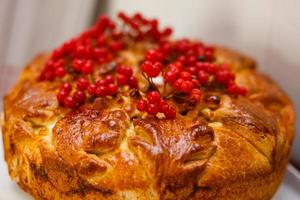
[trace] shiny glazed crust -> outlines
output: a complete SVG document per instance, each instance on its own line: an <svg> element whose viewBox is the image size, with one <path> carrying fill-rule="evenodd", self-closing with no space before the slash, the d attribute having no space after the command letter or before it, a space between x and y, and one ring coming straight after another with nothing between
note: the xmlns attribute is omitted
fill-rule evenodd
<svg viewBox="0 0 300 200"><path fill-rule="evenodd" d="M4 106L5 116L3 128L3 138L6 160L11 178L36 199L79 199L154 200L163 199L178 200L243 199L264 200L271 199L282 179L288 159L294 131L294 109L289 99L273 81L256 71L254 61L235 52L221 47L216 47L216 60L230 63L237 76L237 83L246 86L249 90L247 97L234 97L224 94L219 94L221 98L220 107L212 109L208 106L199 105L187 113L178 114L175 120L159 119L138 115L135 109L136 100L126 93L122 93L116 98L100 98L73 111L59 106L56 100L56 94L59 84L55 82L38 82L36 79L48 55L38 55L23 71L18 82L5 97ZM139 56L131 53L129 63L135 63Z"/></svg>

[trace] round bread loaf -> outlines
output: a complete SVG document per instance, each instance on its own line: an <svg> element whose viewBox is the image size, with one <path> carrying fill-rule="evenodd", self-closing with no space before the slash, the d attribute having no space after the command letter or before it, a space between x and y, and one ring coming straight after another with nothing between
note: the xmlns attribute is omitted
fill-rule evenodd
<svg viewBox="0 0 300 200"><path fill-rule="evenodd" d="M251 59L231 50L215 46L214 63L228 63L235 76L235 82L248 89L247 95L231 95L221 90L203 90L200 102L192 106L175 98L167 99L176 110L176 117L169 119L159 114L154 116L140 112L136 107L139 97L145 95L143 89L131 89L127 86L118 88L118 94L111 96L90 98L83 104L71 109L59 104L56 96L62 82L61 79L47 80L42 81L37 79L49 58L49 54L40 54L24 69L17 83L4 98L4 114L3 137L5 156L11 178L36 199L62 200L75 199L156 200L160 199L179 200L246 199L264 200L271 199L280 184L288 161L294 130L294 109L289 99L275 83L257 71L255 62ZM153 46L143 41L128 45L118 53L115 59L120 63L132 67L140 88L144 88L149 84L140 69L140 63L143 62L145 52ZM62 80L74 84L78 75L69 75ZM162 92L163 86L157 83L157 89Z"/></svg>

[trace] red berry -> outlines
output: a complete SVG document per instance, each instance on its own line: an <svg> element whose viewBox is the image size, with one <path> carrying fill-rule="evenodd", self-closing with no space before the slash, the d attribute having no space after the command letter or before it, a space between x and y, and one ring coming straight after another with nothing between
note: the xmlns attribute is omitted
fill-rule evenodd
<svg viewBox="0 0 300 200"><path fill-rule="evenodd" d="M191 74L196 75L198 71L196 67L192 66L190 67L187 68L187 69Z"/></svg>
<svg viewBox="0 0 300 200"><path fill-rule="evenodd" d="M207 66L207 67L206 71L210 74L215 74L218 70L218 69L215 64L211 63Z"/></svg>
<svg viewBox="0 0 300 200"><path fill-rule="evenodd" d="M75 39L71 39L71 40L64 43L62 47L65 51L69 51L73 50L76 46L76 40Z"/></svg>
<svg viewBox="0 0 300 200"><path fill-rule="evenodd" d="M138 30L139 29L139 25L135 20L134 22L131 18L130 22L129 20L128 23L133 29Z"/></svg>
<svg viewBox="0 0 300 200"><path fill-rule="evenodd" d="M176 79L178 80L174 81L172 85L175 90L180 90L181 86L181 84L185 81L182 79Z"/></svg>
<svg viewBox="0 0 300 200"><path fill-rule="evenodd" d="M159 108L157 104L153 104L152 103L148 104L147 110L148 114L152 115L156 115L159 111Z"/></svg>
<svg viewBox="0 0 300 200"><path fill-rule="evenodd" d="M208 84L209 80L209 74L206 72L201 70L201 71L198 72L198 77L197 77L200 84L204 84L204 85Z"/></svg>
<svg viewBox="0 0 300 200"><path fill-rule="evenodd" d="M82 77L81 77L77 80L77 84L76 84L78 89L80 90L84 90L88 88L87 87L89 86L89 81L86 79Z"/></svg>
<svg viewBox="0 0 300 200"><path fill-rule="evenodd" d="M181 73L180 71L179 78L180 78L184 80L189 81L191 80L191 73L186 71L182 71Z"/></svg>
<svg viewBox="0 0 300 200"><path fill-rule="evenodd" d="M196 52L192 49L194 47L191 46L189 50L185 53L187 56L196 56Z"/></svg>
<svg viewBox="0 0 300 200"><path fill-rule="evenodd" d="M230 94L241 95L245 96L247 93L247 89L243 87L238 86L234 84L233 84L229 86L228 85L227 92Z"/></svg>
<svg viewBox="0 0 300 200"><path fill-rule="evenodd" d="M171 35L173 31L172 28L168 27L164 30L163 29L162 36L167 37Z"/></svg>
<svg viewBox="0 0 300 200"><path fill-rule="evenodd" d="M128 77L132 76L133 72L132 68L131 67L127 67L127 66L122 65L117 67L117 72L120 74L124 75Z"/></svg>
<svg viewBox="0 0 300 200"><path fill-rule="evenodd" d="M177 61L171 64L171 69L172 67L173 66L179 70L180 71L184 70L183 69L183 64L181 62Z"/></svg>
<svg viewBox="0 0 300 200"><path fill-rule="evenodd" d="M184 81L181 85L179 91L186 93L190 92L193 88L193 83L190 81Z"/></svg>
<svg viewBox="0 0 300 200"><path fill-rule="evenodd" d="M108 94L112 96L113 95L117 94L118 89L117 88L115 84L111 83L107 85Z"/></svg>
<svg viewBox="0 0 300 200"><path fill-rule="evenodd" d="M117 74L117 79L116 77L118 85L122 86L127 84L128 80L128 77L122 74Z"/></svg>
<svg viewBox="0 0 300 200"><path fill-rule="evenodd" d="M85 57L86 57L88 53L88 50L86 46L82 45L78 45L76 48L74 54L75 52L76 57L82 57L80 58Z"/></svg>
<svg viewBox="0 0 300 200"><path fill-rule="evenodd" d="M90 95L95 95L96 93L97 86L94 84L92 84L88 86L87 90Z"/></svg>
<svg viewBox="0 0 300 200"><path fill-rule="evenodd" d="M238 86L234 84L231 85L227 87L227 92L230 94L237 94L238 92Z"/></svg>
<svg viewBox="0 0 300 200"><path fill-rule="evenodd" d="M60 90L57 95L57 99L59 103L63 104L64 103L64 99L68 96L68 93L64 90Z"/></svg>
<svg viewBox="0 0 300 200"><path fill-rule="evenodd" d="M196 56L189 56L186 61L187 64L192 65L193 65L197 60Z"/></svg>
<svg viewBox="0 0 300 200"><path fill-rule="evenodd" d="M197 62L195 65L195 66L198 70L199 71L207 71L208 63L202 62Z"/></svg>
<svg viewBox="0 0 300 200"><path fill-rule="evenodd" d="M107 49L105 48L101 48L97 47L93 49L93 56L96 60L98 58L102 58L106 57L107 53Z"/></svg>
<svg viewBox="0 0 300 200"><path fill-rule="evenodd" d="M45 70L43 70L40 74L39 74L37 79L40 81L41 81L45 80L44 73L43 71Z"/></svg>
<svg viewBox="0 0 300 200"><path fill-rule="evenodd" d="M76 106L76 102L72 96L67 96L64 100L64 106L70 108L74 108Z"/></svg>
<svg viewBox="0 0 300 200"><path fill-rule="evenodd" d="M146 100L144 100L140 99L139 101L138 99L137 105L137 109L140 111L146 111L148 104Z"/></svg>
<svg viewBox="0 0 300 200"><path fill-rule="evenodd" d="M147 98L150 104L151 103L159 103L160 101L160 93L156 91L152 91L147 94Z"/></svg>
<svg viewBox="0 0 300 200"><path fill-rule="evenodd" d="M158 76L160 72L162 67L161 63L157 62L153 64L153 63L149 61L145 61L142 65L142 71L146 73L148 77L154 77Z"/></svg>
<svg viewBox="0 0 300 200"><path fill-rule="evenodd" d="M112 51L117 51L115 52L122 50L123 49L125 45L123 41L122 40L118 40L116 41L112 41L109 45L109 46Z"/></svg>
<svg viewBox="0 0 300 200"><path fill-rule="evenodd" d="M194 88L194 90L193 88L189 95L189 99L193 102L196 103L200 101L201 97L201 91L198 89Z"/></svg>
<svg viewBox="0 0 300 200"><path fill-rule="evenodd" d="M93 72L94 64L92 60L88 60L84 62L82 66L81 71L86 74L91 74Z"/></svg>
<svg viewBox="0 0 300 200"><path fill-rule="evenodd" d="M97 25L101 31L103 31L108 27L110 20L106 15L102 15L98 18Z"/></svg>
<svg viewBox="0 0 300 200"><path fill-rule="evenodd" d="M191 90L191 94L196 94L201 95L201 90L197 88L194 88Z"/></svg>
<svg viewBox="0 0 300 200"><path fill-rule="evenodd" d="M108 27L109 29L114 30L116 27L115 23L113 21L109 20Z"/></svg>
<svg viewBox="0 0 300 200"><path fill-rule="evenodd" d="M80 71L81 71L82 66L84 62L82 61L84 60L78 59L74 59L72 62L72 66L74 70L79 72Z"/></svg>
<svg viewBox="0 0 300 200"><path fill-rule="evenodd" d="M150 21L150 25L153 27L157 27L158 25L158 20L156 19L154 19Z"/></svg>
<svg viewBox="0 0 300 200"><path fill-rule="evenodd" d="M176 73L173 71L167 71L164 75L164 80L169 83L173 83L177 78L177 73Z"/></svg>
<svg viewBox="0 0 300 200"><path fill-rule="evenodd" d="M45 72L46 71L49 70L53 70L54 66L54 61L50 59L46 62L46 63L44 67Z"/></svg>
<svg viewBox="0 0 300 200"><path fill-rule="evenodd" d="M152 62L148 61L147 61L143 62L143 63L141 67L142 67L142 71L147 74L152 68L152 64L153 66Z"/></svg>
<svg viewBox="0 0 300 200"><path fill-rule="evenodd" d="M77 90L74 94L73 96L75 101L79 104L83 104L85 102L86 96L84 92L80 90Z"/></svg>
<svg viewBox="0 0 300 200"><path fill-rule="evenodd" d="M60 59L54 63L53 66L55 69L62 67L64 67L66 63L65 59Z"/></svg>
<svg viewBox="0 0 300 200"><path fill-rule="evenodd" d="M177 47L179 51L184 52L188 51L190 47L189 42L190 44L189 40L185 39L184 39L180 41L178 41L177 45L179 46Z"/></svg>
<svg viewBox="0 0 300 200"><path fill-rule="evenodd" d="M158 61L161 61L162 57L158 51L154 50L150 50L148 51L147 52L145 58L146 60L151 62L154 63Z"/></svg>
<svg viewBox="0 0 300 200"><path fill-rule="evenodd" d="M200 86L200 84L198 80L197 79L193 79L191 80L193 84L194 89L195 88L199 88Z"/></svg>
<svg viewBox="0 0 300 200"><path fill-rule="evenodd" d="M172 50L171 45L168 43L163 43L165 44L161 44L159 50L161 52L163 53L161 54L169 54Z"/></svg>
<svg viewBox="0 0 300 200"><path fill-rule="evenodd" d="M231 72L229 70L223 69L225 70L219 70L216 72L215 79L216 82L222 84L228 84L234 80L235 79L235 75Z"/></svg>
<svg viewBox="0 0 300 200"><path fill-rule="evenodd" d="M135 13L133 18L137 20L142 20L143 18L141 14L142 13L137 13L139 12Z"/></svg>
<svg viewBox="0 0 300 200"><path fill-rule="evenodd" d="M206 46L205 49L205 51L210 51L208 52L214 53L215 49L214 47L210 46Z"/></svg>
<svg viewBox="0 0 300 200"><path fill-rule="evenodd" d="M173 109L173 107L169 105L165 110L165 112L164 113L167 119L174 119L176 116L176 111L174 107Z"/></svg>
<svg viewBox="0 0 300 200"><path fill-rule="evenodd" d="M124 12L119 12L118 15L118 17L124 21L125 22L126 22L130 19L129 18Z"/></svg>
<svg viewBox="0 0 300 200"><path fill-rule="evenodd" d="M248 92L247 88L243 87L240 86L239 89L239 94L243 96L246 96Z"/></svg>
<svg viewBox="0 0 300 200"><path fill-rule="evenodd" d="M63 49L59 48L57 49L56 49L52 52L51 57L51 58L55 60L63 56L64 52L63 53Z"/></svg>
<svg viewBox="0 0 300 200"><path fill-rule="evenodd" d="M69 83L64 83L60 86L60 90L62 90L69 94L71 92L72 88L71 84Z"/></svg>
<svg viewBox="0 0 300 200"><path fill-rule="evenodd" d="M206 50L205 50L204 54L205 60L210 61L210 62L213 61L214 57L214 55L212 51Z"/></svg>
<svg viewBox="0 0 300 200"><path fill-rule="evenodd" d="M106 87L104 86L98 86L96 89L96 95L100 97L105 97L108 93L108 91Z"/></svg>
<svg viewBox="0 0 300 200"><path fill-rule="evenodd" d="M106 84L113 83L114 83L114 77L111 75L107 75L107 77L106 75L104 79L106 83Z"/></svg>
<svg viewBox="0 0 300 200"><path fill-rule="evenodd" d="M107 81L105 79L101 79L101 80L96 81L96 86L103 86L107 85Z"/></svg>
<svg viewBox="0 0 300 200"><path fill-rule="evenodd" d="M166 101L162 100L159 102L159 104L160 112L164 113L167 109L169 105Z"/></svg>
<svg viewBox="0 0 300 200"><path fill-rule="evenodd" d="M58 77L64 77L66 75L66 71L65 71L64 67L58 67L55 71L55 75Z"/></svg>
<svg viewBox="0 0 300 200"><path fill-rule="evenodd" d="M157 62L152 65L152 69L151 70L147 72L147 75L150 77L157 77L161 71L162 67L162 64L158 62Z"/></svg>
<svg viewBox="0 0 300 200"><path fill-rule="evenodd" d="M178 61L179 61L184 64L188 63L187 62L187 57L183 55L182 55L178 57Z"/></svg>
<svg viewBox="0 0 300 200"><path fill-rule="evenodd" d="M43 73L43 75L45 79L46 80L50 81L54 80L55 76L56 75L52 72L54 71L47 71Z"/></svg>
<svg viewBox="0 0 300 200"><path fill-rule="evenodd" d="M132 76L129 78L129 79L128 83L131 88L138 88L138 81L136 77Z"/></svg>
<svg viewBox="0 0 300 200"><path fill-rule="evenodd" d="M169 65L168 66L169 71L168 69L168 71L175 73L177 75L182 69L179 67L175 65L171 64Z"/></svg>

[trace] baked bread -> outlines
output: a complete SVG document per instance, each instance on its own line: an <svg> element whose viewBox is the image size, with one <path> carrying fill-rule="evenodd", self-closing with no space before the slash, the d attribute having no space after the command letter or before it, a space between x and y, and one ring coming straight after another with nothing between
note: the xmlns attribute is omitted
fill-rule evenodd
<svg viewBox="0 0 300 200"><path fill-rule="evenodd" d="M213 52L194 62L209 62L217 66L226 63L234 77L235 90L227 86L212 81L218 80L217 75L211 75L207 83L200 84L201 94L192 96L200 99L190 98L189 92L170 84L162 83L160 78L152 79L155 67L147 71L144 56L149 49L157 48L162 42L170 33L170 29L155 33L144 32L143 39L135 35L128 36L131 30L119 35L112 31L104 34L115 34L117 38L124 38L125 44L112 46L110 59L96 63L93 70L89 72L88 64L86 71L76 69L74 62L70 64L75 70L67 68L68 64L63 64L66 74L55 70L56 78L46 69L50 59L57 59L57 50L50 54L40 54L24 69L17 83L4 98L4 110L3 139L6 160L11 178L36 199L60 200L75 199L157 200L161 199L178 200L243 199L264 200L271 199L281 182L288 160L294 132L295 112L290 100L274 82L256 70L256 65L253 60L234 51L218 46L204 48ZM100 88L94 95L91 87L87 89L84 82L78 83L79 77L84 77L92 82L108 74L113 76L118 73L135 77L135 81L122 83L122 76L116 77L118 90L103 95ZM61 84L66 82L83 90L85 99L81 101L70 98L61 100ZM159 111L147 104L147 100L141 101L153 90L160 93L161 97L167 105L167 111ZM129 17L121 13L120 18L136 30L133 22L145 21L150 23L150 28L157 27L154 20L148 21L139 14ZM102 16L96 26L105 26L115 31L114 23ZM133 75L122 68L114 68L120 64L133 67ZM170 65L171 60L161 60L162 65ZM189 40L180 41L186 44L195 44ZM173 58L185 54L183 50ZM174 65L185 61L178 59ZM148 102L155 101L148 95ZM79 38L85 37L90 34L84 33ZM148 54L147 60L155 59ZM160 73L166 74L164 67ZM75 56L71 53L71 60Z"/></svg>

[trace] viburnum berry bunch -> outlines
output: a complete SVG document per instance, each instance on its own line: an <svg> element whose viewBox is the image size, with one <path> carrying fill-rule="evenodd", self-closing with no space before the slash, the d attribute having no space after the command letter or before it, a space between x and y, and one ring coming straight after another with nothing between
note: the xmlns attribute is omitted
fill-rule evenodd
<svg viewBox="0 0 300 200"><path fill-rule="evenodd" d="M39 81L55 81L62 82L57 94L57 99L60 105L70 108L75 108L84 104L87 100L91 101L95 98L113 98L117 96L119 91L125 88L138 91L143 94L141 98L136 101L137 110L155 116L160 113L164 115L166 119L172 119L176 117L176 104L171 104L172 97L179 96L191 104L195 105L201 101L202 92L213 89L225 92L232 95L247 95L247 89L235 84L235 75L227 64L215 62L215 49L200 42L186 39L174 40L169 39L172 33L172 29L168 27L164 29L160 30L158 20L154 19L147 19L139 13L129 16L122 12L117 16L121 19L122 25L120 26L105 15L100 17L96 24L77 37L72 39L53 51L46 63L39 77ZM150 44L152 45L145 45L145 54L140 66L131 66L125 65L119 57L120 52L124 50L133 48L137 43ZM154 84L153 78L162 77L163 81L163 89L158 85ZM149 87L141 87L139 82L142 78L146 78ZM169 91L164 89L169 87Z"/></svg>
<svg viewBox="0 0 300 200"><path fill-rule="evenodd" d="M171 28L169 27L166 28L160 31L158 27L159 24L157 19L148 19L143 16L139 13L135 14L131 17L122 12L121 11L118 15L119 18L124 22L125 26L129 27L128 35L136 40L144 40L151 39L155 41L160 41L164 40L169 37L172 33L173 32ZM127 29L123 30L126 32Z"/></svg>
<svg viewBox="0 0 300 200"><path fill-rule="evenodd" d="M122 65L117 68L117 82L120 86L129 85L131 89L132 88L138 88L138 79L134 76L133 75L133 71L132 67L129 67Z"/></svg>
<svg viewBox="0 0 300 200"><path fill-rule="evenodd" d="M167 119L171 119L175 118L176 114L176 112L175 108L166 102L165 100L161 99L160 93L156 91L152 91L147 94L147 98L146 100L142 99L138 100L137 104L137 108L139 111L146 112L150 115L156 116L155 115L160 112L164 114L165 115Z"/></svg>
<svg viewBox="0 0 300 200"><path fill-rule="evenodd" d="M132 67L123 65L120 63L116 69L116 72L101 78L100 80L95 81L91 78L96 69L114 60L117 56L118 52L126 48L126 41L128 37L135 39L142 39L155 40L167 37L170 30L168 29L161 31L158 28L157 20L151 20L145 19L139 12L132 17L128 16L121 12L119 16L127 28L123 30L117 29L116 24L105 15L101 16L95 25L84 32L79 36L65 43L61 46L53 51L50 57L46 63L38 79L43 80L52 81L56 79L68 80L68 76L75 77L79 77L75 87L68 83L63 83L57 95L58 102L62 105L70 108L74 108L85 103L87 96L98 97L115 96L118 91L118 86L125 86L127 85L131 88L138 88L138 79L134 76ZM68 84L68 89L63 87Z"/></svg>
<svg viewBox="0 0 300 200"><path fill-rule="evenodd" d="M170 85L175 91L188 100L193 103L199 102L201 98L201 89L206 89L206 87L225 88L229 94L240 95L246 95L247 92L246 88L235 85L235 75L226 64L216 64L214 61L214 48L203 44L199 42L193 42L185 39L173 42L163 43L155 50L148 51L145 56L145 60L142 65L142 70L146 77L150 79L162 75L164 80L164 84ZM170 62L170 57L173 60Z"/></svg>

